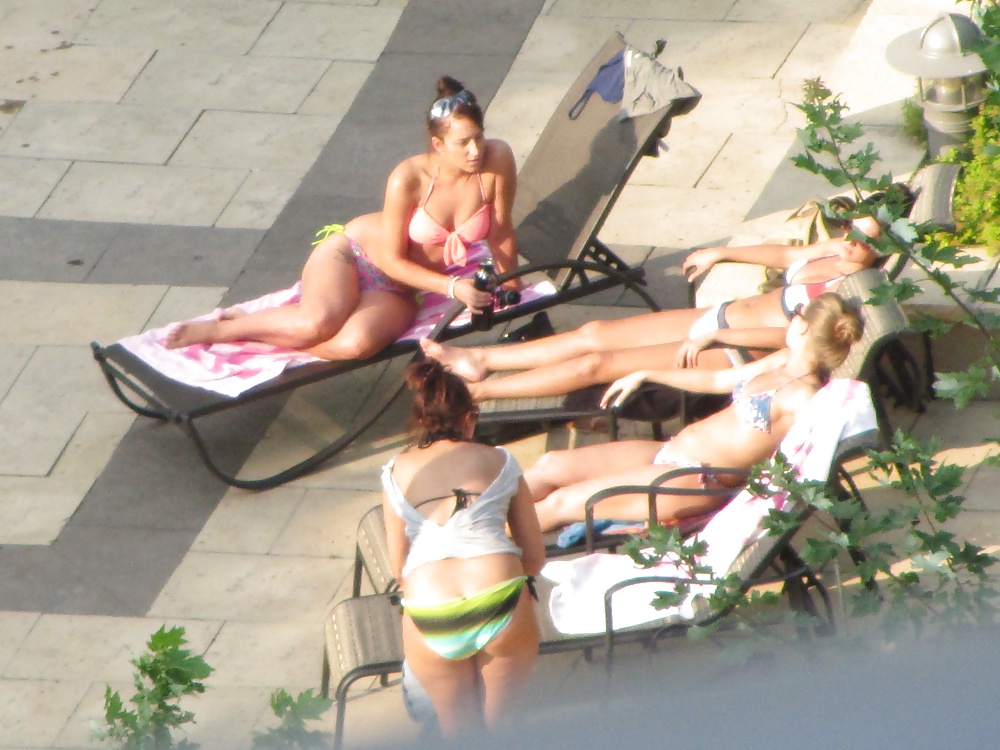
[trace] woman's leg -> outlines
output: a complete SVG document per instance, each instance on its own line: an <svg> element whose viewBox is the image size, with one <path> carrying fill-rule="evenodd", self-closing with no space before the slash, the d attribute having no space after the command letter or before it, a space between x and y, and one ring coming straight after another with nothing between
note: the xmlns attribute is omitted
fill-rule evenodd
<svg viewBox="0 0 1000 750"><path fill-rule="evenodd" d="M615 486L632 485L647 485L674 466L668 465L650 465L583 481L557 489L535 505L542 531L554 530L573 522L585 520L585 506L588 499L598 492ZM726 500L725 496L695 495L662 495L657 500L657 519L662 523L668 523L691 516L701 515L720 507ZM595 518L648 521L648 495L644 493L627 493L607 498L595 506ZM660 486L679 488L704 488L706 483L702 474L695 473L678 477L665 482ZM713 481L708 486L718 486Z"/></svg>
<svg viewBox="0 0 1000 750"><path fill-rule="evenodd" d="M357 306L340 329L332 338L305 350L315 356L330 360L352 360L370 357L398 339L412 324L418 307L414 295L385 291L366 290L362 292Z"/></svg>
<svg viewBox="0 0 1000 750"><path fill-rule="evenodd" d="M199 343L209 344L245 340L259 341L276 345L304 349L331 339L341 328L359 303L360 290L349 238L343 234L335 234L326 239L313 250L303 269L302 278L302 297L298 304L218 320L185 322L179 325L168 335L166 348L176 348Z"/></svg>
<svg viewBox="0 0 1000 750"><path fill-rule="evenodd" d="M511 621L505 629L478 654L474 658L481 682L483 717L487 728L495 729L514 725L518 706L523 699L533 666L537 658L540 635L529 590L525 585Z"/></svg>
<svg viewBox="0 0 1000 750"><path fill-rule="evenodd" d="M525 370L558 363L584 354L679 341L685 339L692 323L706 311L699 309L679 309L639 315L618 320L602 320L589 322L572 331L522 343L484 347L462 348L422 339L420 344L426 355L440 361L466 380L475 383L495 371Z"/></svg>
<svg viewBox="0 0 1000 750"><path fill-rule="evenodd" d="M589 480L600 479L613 472L650 466L662 446L660 442L648 440L631 440L606 443L567 450L545 452L534 465L524 472L524 478L537 510L539 502L558 489Z"/></svg>
<svg viewBox="0 0 1000 750"><path fill-rule="evenodd" d="M504 398L538 397L564 394L588 386L607 383L641 369L673 369L676 365L677 355L681 342L663 344L587 354L560 363L469 384L470 391L476 401ZM733 365L723 349L711 349L699 353L698 369L724 369Z"/></svg>
<svg viewBox="0 0 1000 750"><path fill-rule="evenodd" d="M427 646L419 632L408 616L404 613L402 625L404 653L414 675L423 687L434 706L442 734L448 739L464 733L481 730L483 725L479 675L474 658L456 661L442 657Z"/></svg>

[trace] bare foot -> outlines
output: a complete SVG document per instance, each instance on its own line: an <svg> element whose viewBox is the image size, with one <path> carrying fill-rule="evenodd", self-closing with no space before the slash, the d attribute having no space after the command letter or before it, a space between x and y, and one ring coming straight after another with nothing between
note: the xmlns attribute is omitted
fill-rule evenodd
<svg viewBox="0 0 1000 750"><path fill-rule="evenodd" d="M436 360L467 382L474 383L482 381L490 374L489 370L482 365L481 356L474 350L461 348L439 343L423 337L418 344L426 356Z"/></svg>
<svg viewBox="0 0 1000 750"><path fill-rule="evenodd" d="M217 332L217 321L191 321L178 324L174 329L167 334L164 344L165 348L170 349L180 348L196 344L210 344L215 342L215 336Z"/></svg>

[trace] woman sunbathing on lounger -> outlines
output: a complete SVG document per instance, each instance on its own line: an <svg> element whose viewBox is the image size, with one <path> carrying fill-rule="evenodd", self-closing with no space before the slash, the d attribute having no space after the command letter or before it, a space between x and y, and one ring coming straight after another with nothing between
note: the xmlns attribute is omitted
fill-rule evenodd
<svg viewBox="0 0 1000 750"><path fill-rule="evenodd" d="M784 334L795 309L826 291L833 291L847 275L872 266L879 255L860 238L880 235L879 222L870 216L854 220L850 234L804 246L772 245L704 248L691 252L682 267L690 280L703 276L717 261L739 261L786 269L784 287L755 296L723 302L711 308L675 309L614 320L591 321L572 331L523 343L475 348L462 348L423 339L420 344L425 354L442 362L470 383L470 390L477 401L563 394L585 387L609 382L641 368L660 369L697 365L704 369L722 369L754 359L783 346ZM507 377L485 379L494 371L521 370Z"/></svg>
<svg viewBox="0 0 1000 750"><path fill-rule="evenodd" d="M685 427L667 443L641 440L616 442L545 454L525 475L543 530L550 530L584 518L585 501L601 489L622 485L647 485L671 468L706 467L704 472L676 478L664 486L687 487L719 487L728 483L725 474L714 478L709 467L748 468L772 455L800 412L847 355L852 344L861 337L862 323L859 314L835 293L823 293L800 312L794 311L786 333L786 347L750 364L710 372L688 369L638 371L614 382L604 395L604 404L619 404L643 382L659 383L691 391L711 393L733 392L732 404L708 418ZM660 498L657 509L660 522L669 524L713 510L725 500L717 497L670 496ZM647 494L626 494L605 500L596 506L596 517L644 521L648 516Z"/></svg>
<svg viewBox="0 0 1000 750"><path fill-rule="evenodd" d="M167 335L167 348L248 340L305 350L320 358L336 360L367 358L397 339L411 324L417 311L416 290L434 292L460 300L473 309L491 303L490 293L475 289L470 276L478 260L492 256L498 274L514 270L517 256L511 214L516 186L516 166L511 148L503 140L485 139L483 113L473 94L447 75L438 81L438 95L426 116L431 150L402 161L389 175L382 212L360 216L316 245L305 265L301 277L301 299L297 304L241 315L229 310L216 320L183 322Z"/></svg>
<svg viewBox="0 0 1000 750"><path fill-rule="evenodd" d="M390 562L403 592L403 644L406 661L432 701L446 739L469 730L505 726L516 719L514 707L522 693L537 655L539 636L527 577L539 574L546 553L534 508L518 464L507 451L470 442L479 414L463 381L434 361L427 360L408 366L407 382L414 396L413 417L419 441L415 447L398 455L383 468L384 513Z"/></svg>

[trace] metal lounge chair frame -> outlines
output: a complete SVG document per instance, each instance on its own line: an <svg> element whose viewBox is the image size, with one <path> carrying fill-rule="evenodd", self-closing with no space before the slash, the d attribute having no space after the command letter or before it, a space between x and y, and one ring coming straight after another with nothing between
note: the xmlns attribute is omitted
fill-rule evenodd
<svg viewBox="0 0 1000 750"><path fill-rule="evenodd" d="M328 697L333 680L337 705L335 749L342 746L347 694L358 679L377 676L385 686L390 675L402 673L403 654L400 625L401 621L396 583L390 576L386 550L382 505L369 510L360 522L352 596L334 604L328 611L324 623L325 641L321 687L322 694ZM818 574L803 561L792 545L792 539L813 510L799 503L795 509L801 523L780 535L765 535L747 545L726 572L738 574L745 583L745 588L780 583L792 609L810 614L815 620L814 628L799 627L800 636L833 634L836 628L831 598ZM604 595L606 632L589 635L565 635L554 629L545 604L549 585L539 580L540 604L536 607L542 636L539 652L543 654L582 650L589 662L594 649L604 649L606 674L611 677L614 647L635 641L649 647L662 637L681 634L695 623L669 617L640 626L620 629L614 626L611 603L616 593L629 586L659 580L670 584L695 582L677 577L645 578L621 582ZM703 469L679 469L666 472L650 485L608 488L589 498L586 508L586 550L595 551L594 510L601 501L622 493L644 492L648 495L650 518L655 518L656 499L665 495L720 494L721 490L680 489L661 486L674 477ZM844 465L868 448L878 447L880 439L877 429L839 441L826 486L835 500L864 500ZM697 621L698 626L725 619L730 611L708 612ZM373 586L374 594L360 595L360 584L365 575ZM850 554L856 564L864 560L858 551ZM718 469L723 472L746 474L743 469Z"/></svg>
<svg viewBox="0 0 1000 750"><path fill-rule="evenodd" d="M637 294L652 311L659 307L644 289L643 270L626 263L596 237L621 191L643 155L655 155L658 142L667 134L673 117L689 110L698 99L677 100L654 112L622 121L619 108L594 95L576 120L567 116L602 64L625 47L625 40L617 33L608 40L582 72L555 111L520 172L513 216L519 251L529 264L501 280L542 272L556 281L556 295L495 312L495 326L609 289L623 287ZM419 351L415 341L396 342L368 360L345 362L314 362L290 368L276 378L232 398L167 378L117 343L107 346L92 342L92 353L113 392L137 414L178 425L189 437L205 466L224 483L246 489L266 489L290 481L324 464L351 443L386 412L403 387L391 389L378 407L367 410L372 414L313 455L269 477L242 480L222 469L205 442L195 423L203 417L238 408L253 401L287 393L308 384ZM469 326L447 327L463 308L458 303L429 336L437 340L449 340L469 332Z"/></svg>

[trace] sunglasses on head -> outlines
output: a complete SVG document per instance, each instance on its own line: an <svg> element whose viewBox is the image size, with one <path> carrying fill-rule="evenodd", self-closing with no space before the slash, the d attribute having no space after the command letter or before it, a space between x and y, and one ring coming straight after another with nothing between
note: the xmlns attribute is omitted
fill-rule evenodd
<svg viewBox="0 0 1000 750"><path fill-rule="evenodd" d="M464 89L456 93L439 99L432 104L429 115L432 120L442 119L452 114L458 104L462 103L468 106L474 106L476 102L472 94L468 91Z"/></svg>

